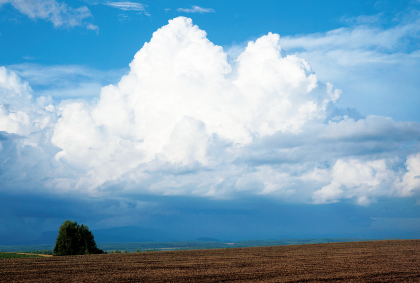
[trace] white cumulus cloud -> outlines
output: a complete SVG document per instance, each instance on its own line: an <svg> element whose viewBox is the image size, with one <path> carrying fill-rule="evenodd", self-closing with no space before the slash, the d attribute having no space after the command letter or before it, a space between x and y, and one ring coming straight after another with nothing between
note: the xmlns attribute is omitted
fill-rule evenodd
<svg viewBox="0 0 420 283"><path fill-rule="evenodd" d="M14 170L29 160L41 160L43 165L35 167L28 165L24 176L34 176L38 183L50 190L83 192L92 195L129 193L169 195L188 195L217 198L232 198L242 195L269 196L299 202L327 203L349 200L361 205L367 205L381 197L410 196L418 194L420 124L416 122L396 122L386 117L357 115L357 111L335 109L334 104L343 94L331 84L320 82L307 61L294 55L284 56L279 35L270 33L248 43L246 47L233 61L229 61L222 47L215 45L206 38L206 33L187 18L179 17L174 19L154 33L152 39L139 50L130 64L130 71L117 82L101 88L100 97L89 102L83 99L55 102L43 97L33 100L31 88L14 73L4 68L0 69L1 110L0 125L2 149L0 155L14 166L0 166L3 173ZM48 78L34 72L17 71L38 83ZM84 73L75 68L61 70L67 74ZM15 158L23 149L28 157L21 161ZM30 178L21 176L19 182L29 182Z"/></svg>
<svg viewBox="0 0 420 283"><path fill-rule="evenodd" d="M49 100L44 97L40 97L36 103L39 105L34 105L34 101L32 101L32 90L27 82L23 82L15 73L8 70L4 67L0 67L0 130L9 133L23 135L27 135L35 131L41 130L52 125L54 115L51 111L53 106L50 104L48 105Z"/></svg>
<svg viewBox="0 0 420 283"><path fill-rule="evenodd" d="M362 205L370 204L372 197L380 196L389 191L381 189L381 185L386 185L389 187L395 179L394 173L387 168L386 160L377 160L365 162L355 159L353 159L346 161L339 159L334 165L330 173L331 183L314 192L313 197L315 203L322 203L335 202L343 198L351 198L356 197L358 203Z"/></svg>
<svg viewBox="0 0 420 283"><path fill-rule="evenodd" d="M396 183L396 187L397 193L403 196L410 196L420 191L420 152L419 154L408 156L406 163L407 172L402 176L402 181L398 180Z"/></svg>
<svg viewBox="0 0 420 283"><path fill-rule="evenodd" d="M305 61L294 56L281 57L278 35L270 34L250 43L246 49L237 59L235 71L228 63L222 48L208 41L205 33L186 18L176 18L155 33L151 41L138 52L130 66L131 72L122 78L117 86L111 85L102 89L101 96L96 105L88 106L79 103L66 105L57 124L52 143L64 150L56 156L80 165L92 164L92 171L115 161L116 151L126 147L125 154L143 156L127 165L125 161L123 167L132 168L158 158L174 164L186 165L196 161L205 167L215 159L207 153L212 138L216 137L226 143L231 143L234 149L250 144L255 137L263 137L279 131L297 133L301 131L302 126L311 121L324 118L328 103L337 99L337 93L321 86ZM104 179L100 179L98 185L110 178L117 178L124 171L116 170ZM90 138L82 139L88 132Z"/></svg>

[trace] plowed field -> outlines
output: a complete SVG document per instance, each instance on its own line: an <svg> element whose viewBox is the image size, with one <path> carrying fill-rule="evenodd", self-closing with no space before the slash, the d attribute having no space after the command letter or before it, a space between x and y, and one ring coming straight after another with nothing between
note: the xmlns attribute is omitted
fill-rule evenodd
<svg viewBox="0 0 420 283"><path fill-rule="evenodd" d="M420 240L404 240L402 241L385 241L342 243L252 248L235 248L229 249L157 252L59 257L50 257L26 259L8 259L0 260L0 282L7 282L109 282L228 282L232 281L245 282L318 282L334 281L349 282L420 282Z"/></svg>

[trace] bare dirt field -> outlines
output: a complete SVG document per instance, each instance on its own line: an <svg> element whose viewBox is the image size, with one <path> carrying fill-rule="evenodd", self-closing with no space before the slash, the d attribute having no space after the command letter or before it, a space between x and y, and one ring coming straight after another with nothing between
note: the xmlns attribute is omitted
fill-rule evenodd
<svg viewBox="0 0 420 283"><path fill-rule="evenodd" d="M383 241L319 244L292 246L279 246L273 247L178 251L147 252L139 253L36 258L20 259L8 259L0 260L0 282L156 282L329 282L420 282L420 240L403 240L399 241Z"/></svg>

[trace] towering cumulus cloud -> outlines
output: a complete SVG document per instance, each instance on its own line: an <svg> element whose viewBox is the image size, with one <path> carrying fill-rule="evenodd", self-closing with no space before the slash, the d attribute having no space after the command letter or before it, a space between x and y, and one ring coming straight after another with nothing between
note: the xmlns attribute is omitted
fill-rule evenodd
<svg viewBox="0 0 420 283"><path fill-rule="evenodd" d="M410 195L419 192L418 171L419 148L408 145L419 138L419 123L398 123L389 118L372 116L360 119L335 108L333 103L341 96L341 91L319 81L306 61L293 55L286 56L279 43L279 35L270 33L248 44L245 50L230 65L222 47L215 45L208 40L204 31L193 25L191 19L179 17L155 32L151 40L138 51L130 65L130 72L122 77L118 85L109 85L102 88L100 98L92 104L82 101L64 101L57 107L43 105L37 113L34 101L30 111L0 112L1 131L28 136L36 130L26 128L34 124L33 117L43 117L40 129L48 124L49 140L56 150L45 151L46 158L58 173L45 179L44 185L52 189L76 190L90 194L118 193L119 192L208 196L218 198L234 197L239 194L260 194L293 199L304 202L327 203L348 198L364 205L381 196ZM30 89L27 84L9 82L8 87L19 86L8 94L8 98L18 95L29 97ZM18 81L15 75L1 75L11 81ZM394 147L407 148L403 154Z"/></svg>
<svg viewBox="0 0 420 283"><path fill-rule="evenodd" d="M94 187L110 179L114 179L144 163L157 159L178 166L195 163L201 166L211 166L219 158L208 151L210 143L228 143L233 150L252 144L253 139L271 135L279 131L298 133L309 120L324 118L328 102L338 99L339 91L329 91L318 83L308 64L303 60L294 56L282 57L279 36L271 33L251 43L238 58L234 70L227 62L227 57L222 48L211 43L206 37L206 33L193 25L191 19L181 17L170 21L168 25L158 30L136 55L130 66L131 72L122 78L117 86L110 85L102 89L101 97L96 105L92 106L76 103L67 105L54 130L53 144L63 150L56 156L90 170Z"/></svg>

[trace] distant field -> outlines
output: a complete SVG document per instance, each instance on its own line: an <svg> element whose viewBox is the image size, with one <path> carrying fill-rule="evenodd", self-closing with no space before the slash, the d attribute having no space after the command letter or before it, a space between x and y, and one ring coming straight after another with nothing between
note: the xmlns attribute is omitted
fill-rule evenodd
<svg viewBox="0 0 420 283"><path fill-rule="evenodd" d="M99 243L97 247L109 252L116 249L123 251L134 252L138 249L142 251L151 250L183 250L206 249L238 248L249 247L279 246L286 245L312 244L321 243L344 242L350 242L361 241L360 239L330 238L320 238L316 239L293 239L271 240L252 240L229 242L231 241L191 241L169 242L145 242L123 243Z"/></svg>
<svg viewBox="0 0 420 283"><path fill-rule="evenodd" d="M4 259L21 258L27 258L40 257L37 255L20 254L18 253L0 252L0 259ZM2 265L0 262L0 266Z"/></svg>
<svg viewBox="0 0 420 283"><path fill-rule="evenodd" d="M351 238L316 238L314 239L292 239L270 240L256 240L234 241L205 241L201 240L189 241L157 242L152 241L148 242L121 242L97 243L99 248L109 252L114 251L117 249L121 251L135 252L139 249L140 251L153 250L184 250L203 249L255 247L274 246L309 244L324 243L343 242L354 242L361 241L363 239ZM44 253L44 251L53 251L55 244L45 245L26 245L4 246L0 246L0 252L25 252L29 251L32 253ZM374 239L364 239L363 241L368 241Z"/></svg>
<svg viewBox="0 0 420 283"><path fill-rule="evenodd" d="M401 240L397 241L382 241L338 243L247 248L175 251L161 251L157 252L58 257L0 260L0 282L55 282L60 281L83 282L218 282L226 281L249 282L315 282L325 281L356 282L420 282L420 240Z"/></svg>

